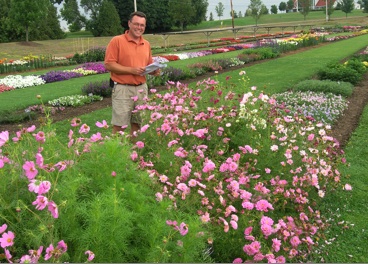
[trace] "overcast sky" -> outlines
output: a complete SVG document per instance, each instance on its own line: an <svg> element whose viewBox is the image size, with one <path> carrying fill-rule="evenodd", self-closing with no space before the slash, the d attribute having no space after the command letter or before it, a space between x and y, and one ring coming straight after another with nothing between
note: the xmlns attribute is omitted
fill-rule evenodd
<svg viewBox="0 0 368 264"><path fill-rule="evenodd" d="M224 16L220 18L222 19L229 19L231 18L230 13L231 9L230 5L231 1L232 1L233 7L234 12L238 13L240 10L243 16L248 7L250 3L250 0L212 0L208 0L207 18L208 19L210 15L210 12L212 12L214 20L218 20L217 14L215 10L215 7L219 4L217 3L222 2L224 6ZM263 4L265 4L269 10L271 7L271 5L275 5L278 7L281 1L287 2L287 0L262 0ZM61 27L66 29L66 25L65 21L61 21ZM62 6L57 5L58 9Z"/></svg>
<svg viewBox="0 0 368 264"><path fill-rule="evenodd" d="M207 17L208 19L211 11L215 20L218 20L217 14L215 10L215 8L218 4L221 1L225 8L224 11L224 16L220 18L222 19L229 19L231 18L230 14L231 10L231 1L232 1L233 7L234 12L239 13L240 10L243 16L248 7L250 3L250 0L212 0L208 0L209 5L208 6L207 13ZM271 5L275 5L278 7L281 1L287 2L287 0L262 0L262 3L266 5L266 6L270 11Z"/></svg>

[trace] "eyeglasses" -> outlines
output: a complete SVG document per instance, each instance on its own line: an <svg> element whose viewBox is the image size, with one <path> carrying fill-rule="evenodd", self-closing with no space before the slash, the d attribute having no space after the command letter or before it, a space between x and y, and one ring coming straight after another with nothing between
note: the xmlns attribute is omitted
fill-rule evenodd
<svg viewBox="0 0 368 264"><path fill-rule="evenodd" d="M144 28L147 26L145 24L133 23L132 24L133 26L138 27Z"/></svg>

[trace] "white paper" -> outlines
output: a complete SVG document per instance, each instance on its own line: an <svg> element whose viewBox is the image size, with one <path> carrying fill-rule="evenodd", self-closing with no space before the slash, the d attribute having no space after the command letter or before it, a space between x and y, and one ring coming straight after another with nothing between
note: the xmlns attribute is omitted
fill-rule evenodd
<svg viewBox="0 0 368 264"><path fill-rule="evenodd" d="M146 65L145 72L141 75L145 75L154 71L161 68L164 68L168 65L160 63L156 61L151 64L147 66Z"/></svg>

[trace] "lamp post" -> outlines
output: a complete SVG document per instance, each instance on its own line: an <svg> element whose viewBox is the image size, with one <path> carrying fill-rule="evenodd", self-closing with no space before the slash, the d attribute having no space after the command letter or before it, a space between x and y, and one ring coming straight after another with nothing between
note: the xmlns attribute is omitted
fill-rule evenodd
<svg viewBox="0 0 368 264"><path fill-rule="evenodd" d="M134 11L137 12L137 7L136 0L134 0Z"/></svg>
<svg viewBox="0 0 368 264"><path fill-rule="evenodd" d="M324 0L326 1L326 23L328 20L328 0Z"/></svg>
<svg viewBox="0 0 368 264"><path fill-rule="evenodd" d="M230 0L231 9L232 23L232 27L234 30L234 14L232 0Z"/></svg>

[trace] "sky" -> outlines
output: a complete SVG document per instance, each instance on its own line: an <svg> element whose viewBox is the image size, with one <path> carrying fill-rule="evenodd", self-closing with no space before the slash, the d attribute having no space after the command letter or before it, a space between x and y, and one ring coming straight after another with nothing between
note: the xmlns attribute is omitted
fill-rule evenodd
<svg viewBox="0 0 368 264"><path fill-rule="evenodd" d="M215 9L219 2L222 2L224 6L224 16L221 17L221 19L229 19L231 18L230 14L231 8L231 1L232 1L233 7L234 12L238 13L240 10L243 16L248 7L250 3L250 0L212 0L208 0L209 6L208 4L207 13L207 19L209 18L210 14L210 12L212 12L214 20L218 20L217 14L215 10ZM281 1L287 2L287 0L262 0L263 4L265 4L270 11L271 5L275 5L278 7ZM61 27L65 29L67 28L65 21L61 21ZM60 10L61 5L56 5Z"/></svg>
<svg viewBox="0 0 368 264"><path fill-rule="evenodd" d="M222 19L229 19L231 18L230 14L231 10L231 1L232 1L233 8L234 12L239 13L240 10L243 16L248 7L250 3L250 0L212 0L208 0L209 6L208 4L207 13L207 18L209 18L210 14L210 12L212 12L214 20L218 20L217 14L215 10L216 7L220 1L224 6L224 16L220 18ZM271 9L271 5L275 5L278 7L279 5L282 1L287 2L287 0L262 0L263 4L270 10Z"/></svg>

